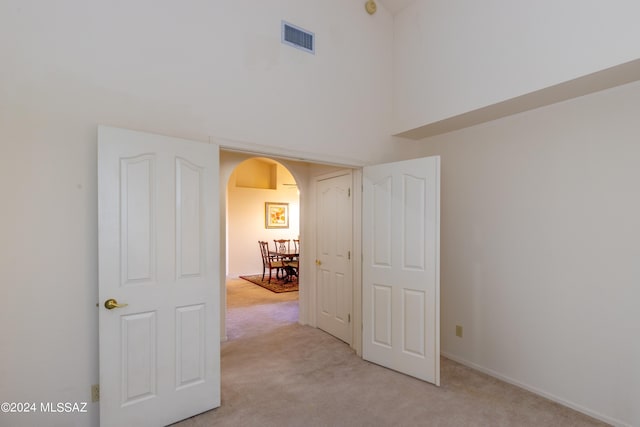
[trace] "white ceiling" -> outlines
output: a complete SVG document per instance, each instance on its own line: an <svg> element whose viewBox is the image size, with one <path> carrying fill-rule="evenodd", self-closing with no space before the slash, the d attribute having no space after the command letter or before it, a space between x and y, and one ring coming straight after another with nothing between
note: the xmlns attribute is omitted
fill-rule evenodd
<svg viewBox="0 0 640 427"><path fill-rule="evenodd" d="M392 15L396 15L400 11L415 0L378 0Z"/></svg>

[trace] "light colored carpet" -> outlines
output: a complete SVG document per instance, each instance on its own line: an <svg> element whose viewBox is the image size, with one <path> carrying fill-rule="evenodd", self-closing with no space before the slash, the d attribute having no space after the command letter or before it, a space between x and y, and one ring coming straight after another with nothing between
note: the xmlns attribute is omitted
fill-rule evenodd
<svg viewBox="0 0 640 427"><path fill-rule="evenodd" d="M437 387L364 361L358 357L342 342L319 330L298 324L297 292L275 294L240 279L228 281L228 341L222 344L222 407L176 424L181 427L218 426L481 426L598 426L606 425L584 415L446 359L442 358L441 387Z"/></svg>

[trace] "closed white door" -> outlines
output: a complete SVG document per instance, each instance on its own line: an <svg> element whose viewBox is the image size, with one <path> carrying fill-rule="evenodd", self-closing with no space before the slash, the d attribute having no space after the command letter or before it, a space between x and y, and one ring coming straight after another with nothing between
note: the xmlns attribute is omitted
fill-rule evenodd
<svg viewBox="0 0 640 427"><path fill-rule="evenodd" d="M98 134L99 247L99 306L100 426L156 426L165 425L220 406L219 294L219 249L218 146L108 127L100 127Z"/></svg>
<svg viewBox="0 0 640 427"><path fill-rule="evenodd" d="M363 358L398 371L438 385L440 381L439 287L440 171L440 157L429 157L407 161L364 167L363 175Z"/></svg>
<svg viewBox="0 0 640 427"><path fill-rule="evenodd" d="M352 177L349 173L344 175L324 179L317 181L317 206L316 231L317 241L316 254L317 318L319 328L350 344L352 339L351 319L353 286L352 281L351 249L352 241L352 206L351 189Z"/></svg>

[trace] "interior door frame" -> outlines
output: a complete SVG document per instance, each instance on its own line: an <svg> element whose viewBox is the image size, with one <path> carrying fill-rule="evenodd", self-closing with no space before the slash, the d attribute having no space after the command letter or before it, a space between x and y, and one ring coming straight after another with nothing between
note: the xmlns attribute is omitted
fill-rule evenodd
<svg viewBox="0 0 640 427"><path fill-rule="evenodd" d="M362 358L362 343L363 339L362 288L363 284L362 269L363 258L362 245L362 218L363 212L362 208L363 186L363 172L362 167L353 170L353 185L352 189L353 205L353 258L353 281L354 285L353 294L353 318L352 325L353 329L352 334L353 340L352 347L358 356Z"/></svg>
<svg viewBox="0 0 640 427"><path fill-rule="evenodd" d="M300 311L299 324L317 327L315 312L316 300L315 274L309 274L315 266L316 253L315 227L309 227L313 222L315 214L315 177L300 176L291 169L291 162L303 162L329 166L351 171L353 183L352 189L353 209L352 215L353 279L352 342L351 346L358 356L362 357L362 172L365 162L359 160L299 151L285 150L280 148L211 137L210 142L218 145L220 151L243 154L249 157L266 157L278 161L290 170L300 188L300 222L301 254L300 280L308 284L301 287L299 297ZM221 285L220 306L220 336L223 341L227 340L226 329L226 287L222 286L226 281L227 247L226 227L227 223L226 214L227 207L226 194L226 186L228 182L227 165L223 165L220 154L219 159L220 187L220 266L220 281Z"/></svg>

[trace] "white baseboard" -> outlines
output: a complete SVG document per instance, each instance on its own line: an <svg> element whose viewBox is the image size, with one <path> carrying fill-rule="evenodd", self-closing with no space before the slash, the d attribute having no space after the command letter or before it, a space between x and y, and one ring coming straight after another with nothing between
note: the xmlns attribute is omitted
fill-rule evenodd
<svg viewBox="0 0 640 427"><path fill-rule="evenodd" d="M572 409L616 427L632 427L631 425L621 421L594 411L580 405L554 395L516 380L492 370L476 364L449 353L441 351L441 355L456 362L473 369L481 372L505 382L516 386Z"/></svg>

